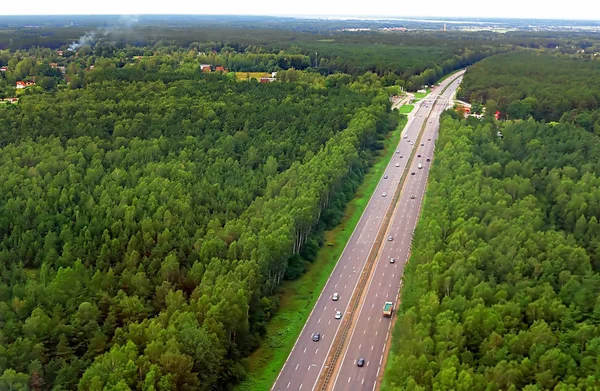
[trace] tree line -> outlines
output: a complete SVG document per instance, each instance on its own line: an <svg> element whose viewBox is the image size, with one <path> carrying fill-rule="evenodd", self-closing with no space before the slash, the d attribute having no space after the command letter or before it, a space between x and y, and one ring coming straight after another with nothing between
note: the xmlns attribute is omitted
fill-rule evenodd
<svg viewBox="0 0 600 391"><path fill-rule="evenodd" d="M283 279L298 277L315 252L324 226L336 221L386 133L397 124L397 114L390 113L388 95L376 88L358 91L344 83L327 87L300 83L275 83L237 82L225 76L167 70L148 72L148 78L139 80L113 74L93 79L83 88L22 95L18 104L0 109L1 150L0 277L0 389L67 390L169 390L226 389L244 377L242 359L257 346L277 303L272 294ZM119 70L99 67L98 74Z"/></svg>
<svg viewBox="0 0 600 391"><path fill-rule="evenodd" d="M589 130L600 134L600 126L598 110L600 99L600 70L598 57L585 57L561 54L555 50L554 52L518 51L491 56L470 67L461 85L458 96L473 103L484 103L489 112L501 111L503 118L516 119L526 119L530 116L539 121L559 121L563 117Z"/></svg>
<svg viewBox="0 0 600 391"><path fill-rule="evenodd" d="M573 124L544 124L533 120L497 123L461 120L446 113L443 119L422 217L416 231L412 255L403 278L402 301L393 335L391 356L386 370L383 389L522 390L581 390L599 388L600 318L600 259L598 214L600 210L600 149L597 136Z"/></svg>

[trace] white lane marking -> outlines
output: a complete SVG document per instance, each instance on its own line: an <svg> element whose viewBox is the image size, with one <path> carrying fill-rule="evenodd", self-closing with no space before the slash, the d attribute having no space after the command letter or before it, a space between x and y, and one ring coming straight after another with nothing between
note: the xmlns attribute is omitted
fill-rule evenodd
<svg viewBox="0 0 600 391"><path fill-rule="evenodd" d="M297 370L299 366L299 364L297 364L295 368L295 370Z"/></svg>
<svg viewBox="0 0 600 391"><path fill-rule="evenodd" d="M328 323L328 325L331 324L331 319Z"/></svg>
<svg viewBox="0 0 600 391"><path fill-rule="evenodd" d="M300 391L302 387L302 384L300 384L299 389Z"/></svg>
<svg viewBox="0 0 600 391"><path fill-rule="evenodd" d="M289 388L289 387L291 383L292 382L288 382L287 387L285 388Z"/></svg>
<svg viewBox="0 0 600 391"><path fill-rule="evenodd" d="M362 345L360 343L358 349L359 351Z"/></svg>
<svg viewBox="0 0 600 391"><path fill-rule="evenodd" d="M318 354L318 349L319 351L318 347L315 352L315 355Z"/></svg>
<svg viewBox="0 0 600 391"><path fill-rule="evenodd" d="M348 378L348 384L351 380L351 377Z"/></svg>
<svg viewBox="0 0 600 391"><path fill-rule="evenodd" d="M375 335L378 336L378 332L377 330Z"/></svg>
<svg viewBox="0 0 600 391"><path fill-rule="evenodd" d="M326 307L325 305L324 310L326 310L327 306Z"/></svg>
<svg viewBox="0 0 600 391"><path fill-rule="evenodd" d="M370 317L368 317L368 321L370 321Z"/></svg>
<svg viewBox="0 0 600 391"><path fill-rule="evenodd" d="M361 385L365 384L364 383L364 377L361 382Z"/></svg>
<svg viewBox="0 0 600 391"><path fill-rule="evenodd" d="M363 333L364 336L366 333L366 328Z"/></svg>
<svg viewBox="0 0 600 391"><path fill-rule="evenodd" d="M320 317L318 320L318 323L320 323L321 319Z"/></svg>
<svg viewBox="0 0 600 391"><path fill-rule="evenodd" d="M374 349L374 344L371 348L371 351L375 350Z"/></svg>
<svg viewBox="0 0 600 391"><path fill-rule="evenodd" d="M372 308L374 308L374 304L372 304Z"/></svg>

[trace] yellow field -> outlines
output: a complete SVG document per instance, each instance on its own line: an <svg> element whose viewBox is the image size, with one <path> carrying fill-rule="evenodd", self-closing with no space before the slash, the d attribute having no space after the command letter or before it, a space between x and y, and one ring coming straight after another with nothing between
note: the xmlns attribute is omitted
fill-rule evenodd
<svg viewBox="0 0 600 391"><path fill-rule="evenodd" d="M236 72L235 74L237 79L240 80L248 80L254 78L258 80L262 77L271 77L271 73L259 72Z"/></svg>

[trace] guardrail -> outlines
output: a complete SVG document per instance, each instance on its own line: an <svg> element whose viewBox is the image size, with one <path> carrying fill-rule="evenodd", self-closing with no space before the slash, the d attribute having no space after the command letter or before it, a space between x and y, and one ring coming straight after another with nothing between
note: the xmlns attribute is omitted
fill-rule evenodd
<svg viewBox="0 0 600 391"><path fill-rule="evenodd" d="M437 102L437 99L432 105L430 113L425 119L419 131L419 135L416 141L417 148L412 150L403 174L386 213L384 219L368 257L364 268L351 300L351 304L347 313L343 318L341 327L335 338L332 346L334 346L324 364L325 371L321 373L314 390L326 391L334 371L338 359L342 351L349 331L353 323L353 319L364 293L364 289L367 284L380 249L383 242L384 236L388 229L394 211L414 159L415 154L421 141L425 128L430 117ZM454 80L439 93L442 94Z"/></svg>

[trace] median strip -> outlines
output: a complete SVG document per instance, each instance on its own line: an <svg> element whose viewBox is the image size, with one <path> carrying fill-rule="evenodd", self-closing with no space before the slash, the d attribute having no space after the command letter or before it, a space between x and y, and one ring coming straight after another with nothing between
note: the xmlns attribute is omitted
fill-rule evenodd
<svg viewBox="0 0 600 391"><path fill-rule="evenodd" d="M405 170L394 193L393 199L389 206L368 258L353 295L346 315L335 338L331 349L324 366L325 370L321 374L314 389L323 391L327 390L328 386L333 374L340 355L343 350L349 332L353 323L354 316L363 298L365 287L370 279L373 267L378 257L385 233L388 231L391 220L401 193L406 181L409 170ZM423 132L437 102L433 102L431 111L423 123L419 132L417 143L417 148L412 149L406 168L410 168L413 163L415 154L422 137Z"/></svg>

